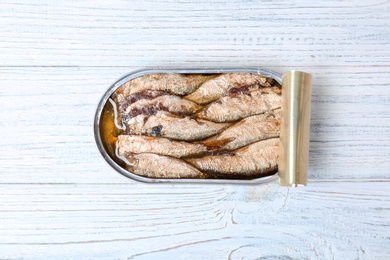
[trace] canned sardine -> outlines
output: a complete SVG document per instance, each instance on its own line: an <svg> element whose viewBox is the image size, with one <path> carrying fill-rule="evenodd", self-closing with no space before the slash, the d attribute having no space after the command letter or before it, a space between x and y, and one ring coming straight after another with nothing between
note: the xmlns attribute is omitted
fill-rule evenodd
<svg viewBox="0 0 390 260"><path fill-rule="evenodd" d="M173 70L152 69L134 72L121 79L111 86L100 101L95 118L95 138L100 151L109 164L124 175L140 181L153 182L208 182L259 183L273 179L278 170L282 96L281 77L277 73L263 69L205 69Z"/></svg>

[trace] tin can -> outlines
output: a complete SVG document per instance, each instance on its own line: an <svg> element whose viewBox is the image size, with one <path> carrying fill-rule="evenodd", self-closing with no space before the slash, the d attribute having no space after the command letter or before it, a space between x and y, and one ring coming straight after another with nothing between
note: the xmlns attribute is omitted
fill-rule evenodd
<svg viewBox="0 0 390 260"><path fill-rule="evenodd" d="M123 77L110 86L99 101L94 119L94 133L97 146L100 152L109 165L121 174L134 180L147 183L190 183L213 184L261 184L276 180L279 176L280 185L287 186L291 186L306 185L307 173L308 150L310 119L311 76L303 72L291 71L283 76L271 70L260 68L193 68L189 69L144 69L135 71ZM109 105L110 96L122 85L130 80L149 74L173 73L182 74L211 74L234 73L241 73L243 72L257 74L273 79L277 82L282 85L282 112L281 125L282 129L280 138L281 142L280 157L284 161L279 163L282 167L279 166L279 172L272 175L249 180L241 179L165 179L160 179L143 177L133 173L125 169L113 154L112 148L102 135L103 113L105 107Z"/></svg>

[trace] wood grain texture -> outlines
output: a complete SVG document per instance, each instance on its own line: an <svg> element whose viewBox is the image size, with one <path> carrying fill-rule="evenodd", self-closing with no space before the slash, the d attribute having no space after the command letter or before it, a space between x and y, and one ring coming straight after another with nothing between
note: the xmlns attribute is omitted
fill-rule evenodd
<svg viewBox="0 0 390 260"><path fill-rule="evenodd" d="M245 0L219 1L92 1L47 1L39 2L8 0L0 2L0 259L336 259L390 259L390 203L389 199L390 155L390 5L389 1L258 1ZM279 188L276 183L259 186L205 185L146 185L127 179L106 165L95 145L92 126L96 106L103 93L114 81L133 70L145 67L250 67L267 67L281 73L296 68L313 74L313 88L308 187L295 189Z"/></svg>
<svg viewBox="0 0 390 260"><path fill-rule="evenodd" d="M388 196L388 182L351 183L333 182L331 186L325 186L323 182L312 182L308 188L290 189L278 187L276 183L260 186L226 186L140 185L117 184L113 185L69 184L59 185L45 184L23 185L0 185L0 198L0 249L3 257L74 259L78 258L109 259L195 259L239 259L244 258L281 259L382 259L390 254L389 239L390 200Z"/></svg>
<svg viewBox="0 0 390 260"><path fill-rule="evenodd" d="M0 60L2 66L140 66L214 66L229 65L242 66L249 65L272 66L361 65L388 65L390 60L388 24L390 8L388 2L383 0L346 2L332 1L314 3L305 1L196 1L116 1L102 1L87 2L69 1L47 1L39 4L26 1L3 1L0 5L2 12L0 19L1 55L7 58Z"/></svg>

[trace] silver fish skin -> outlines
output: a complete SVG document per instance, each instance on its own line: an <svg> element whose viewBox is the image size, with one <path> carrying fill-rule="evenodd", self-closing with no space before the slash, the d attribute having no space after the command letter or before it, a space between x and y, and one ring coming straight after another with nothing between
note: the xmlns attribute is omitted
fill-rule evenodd
<svg viewBox="0 0 390 260"><path fill-rule="evenodd" d="M156 154L169 156L177 158L193 156L200 155L206 153L208 149L205 145L201 144L196 144L180 141L176 141L169 139L161 137L154 137L135 135L119 135L117 140L117 144L118 154L121 156L127 156L128 154L139 153L152 153Z"/></svg>
<svg viewBox="0 0 390 260"><path fill-rule="evenodd" d="M281 107L281 95L277 93L280 91L277 87L252 89L249 93L238 93L240 94L226 96L210 104L196 114L197 118L208 120L215 122L229 122L236 121L243 118L254 115L264 113L264 112L274 110Z"/></svg>
<svg viewBox="0 0 390 260"><path fill-rule="evenodd" d="M199 104L206 104L216 100L228 94L229 91L234 88L240 88L244 86L248 86L248 87L256 85L258 86L269 87L273 85L272 80L261 75L254 74L250 73L226 73L228 74L223 74L213 79L207 81L200 86L197 90L190 94L184 97L187 99L195 102Z"/></svg>
<svg viewBox="0 0 390 260"><path fill-rule="evenodd" d="M172 113L178 113L188 115L192 114L201 109L201 106L194 102L180 98L179 96L173 95L164 95L151 99L142 99L128 106L124 112L123 112L122 116L125 115L132 114L132 111L141 111L146 109L144 108L153 108L157 109L161 107Z"/></svg>
<svg viewBox="0 0 390 260"><path fill-rule="evenodd" d="M279 147L279 138L273 138L271 139L263 140L236 150L227 155L213 155L196 158L185 159L187 161L201 171L206 173L229 177L252 178L263 176L277 171Z"/></svg>
<svg viewBox="0 0 390 260"><path fill-rule="evenodd" d="M193 141L197 140L201 140L221 132L232 124L230 123L216 123L200 119L194 119L190 117L180 117L165 111L159 111L154 115L139 115L126 121L127 128L127 132L131 134L141 134L160 137L160 136L177 140Z"/></svg>
<svg viewBox="0 0 390 260"><path fill-rule="evenodd" d="M173 73L157 73L155 74L149 74L132 79L125 83L116 90L117 98L118 101L124 100L124 97L129 96L133 94L147 90L152 90L167 91L173 94L180 95L185 95L191 93L197 89L209 76L197 75L199 76L186 77L185 75Z"/></svg>
<svg viewBox="0 0 390 260"><path fill-rule="evenodd" d="M271 138L279 137L280 131L280 113L276 112L265 112L267 113L252 116L245 118L226 129L221 133L215 136L209 138L203 142L207 146L216 146L215 149L228 150L234 150L243 147L252 143ZM222 144L221 146L218 146L218 142Z"/></svg>
<svg viewBox="0 0 390 260"><path fill-rule="evenodd" d="M166 156L149 153L144 153L140 154L133 154L121 158L125 161L127 170L135 174L146 177L153 178L175 179L178 178L206 178L207 175L203 173L191 165L180 159L175 158Z"/></svg>

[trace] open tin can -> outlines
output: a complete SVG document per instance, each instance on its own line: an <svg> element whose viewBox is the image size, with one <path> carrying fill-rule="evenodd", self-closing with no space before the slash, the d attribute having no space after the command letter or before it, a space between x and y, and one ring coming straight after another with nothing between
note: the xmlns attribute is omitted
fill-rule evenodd
<svg viewBox="0 0 390 260"><path fill-rule="evenodd" d="M210 68L206 69L146 69L135 71L125 76L117 81L105 92L98 105L94 120L94 129L95 139L99 150L104 158L110 166L123 175L137 181L149 183L181 183L226 184L260 184L279 179L280 186L298 186L307 184L308 160L308 156L310 125L311 81L311 75L306 73L297 71L291 71L281 75L271 70L260 68ZM126 169L121 161L117 158L114 144L115 140L110 140L107 136L107 128L105 125L107 122L107 109L116 109L111 97L116 90L128 81L150 74L173 74L189 75L193 74L212 75L230 73L248 73L263 76L274 80L281 85L282 92L281 103L280 138L278 169L277 173L263 177L252 179L235 179L213 178L208 179L166 178L151 178L140 176ZM113 137L120 126L115 122L116 118L112 118L111 131Z"/></svg>

